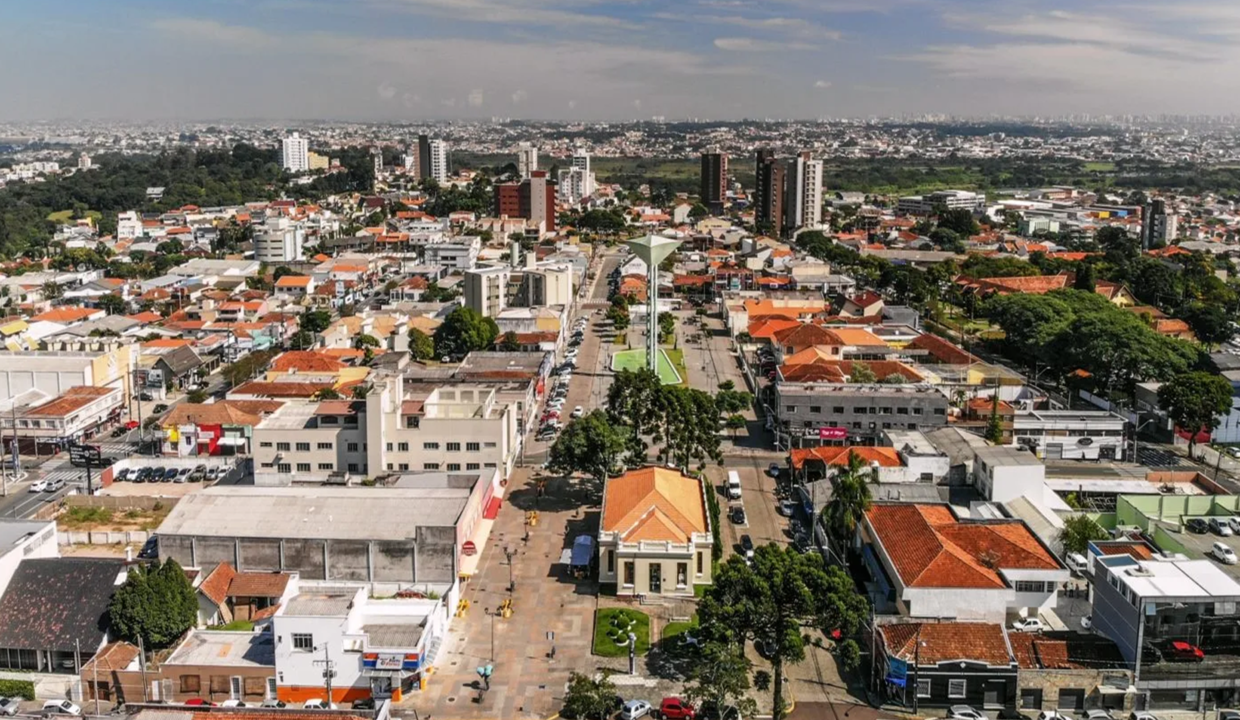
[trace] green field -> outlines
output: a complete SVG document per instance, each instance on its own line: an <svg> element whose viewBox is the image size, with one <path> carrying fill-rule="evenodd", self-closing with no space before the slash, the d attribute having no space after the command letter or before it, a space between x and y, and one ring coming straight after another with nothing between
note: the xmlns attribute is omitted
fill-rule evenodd
<svg viewBox="0 0 1240 720"><path fill-rule="evenodd" d="M612 370L616 372L624 370L637 371L645 367L646 355L646 350L642 348L617 352L613 357ZM663 385L678 385L685 381L683 376L677 371L668 355L667 351L660 349L658 359L658 374ZM683 354L681 360L681 366L683 370Z"/></svg>
<svg viewBox="0 0 1240 720"><path fill-rule="evenodd" d="M72 221L73 215L73 210L61 210L47 215L47 220L59 224L68 223ZM97 223L102 217L102 213L92 210L88 210L85 215L93 218Z"/></svg>

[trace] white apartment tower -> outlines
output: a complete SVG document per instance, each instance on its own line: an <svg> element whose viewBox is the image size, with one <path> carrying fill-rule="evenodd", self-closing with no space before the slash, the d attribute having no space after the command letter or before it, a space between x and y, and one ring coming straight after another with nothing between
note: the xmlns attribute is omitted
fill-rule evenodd
<svg viewBox="0 0 1240 720"><path fill-rule="evenodd" d="M538 169L538 151L537 147L527 142L521 142L518 148L518 168L521 179L525 179L530 177L531 172Z"/></svg>
<svg viewBox="0 0 1240 720"><path fill-rule="evenodd" d="M595 177L590 168L590 155L586 150L578 149L573 153L570 169L560 170L558 194L559 199L571 205L576 205L593 194L595 190Z"/></svg>
<svg viewBox="0 0 1240 720"><path fill-rule="evenodd" d="M809 151L804 151L788 162L785 172L784 226L788 233L802 227L817 228L821 222L822 188L823 164L821 160L812 160Z"/></svg>
<svg viewBox="0 0 1240 720"><path fill-rule="evenodd" d="M304 172L310 170L308 140L301 137L295 132L282 140L282 167L289 172Z"/></svg>
<svg viewBox="0 0 1240 720"><path fill-rule="evenodd" d="M448 151L447 143L441 140L435 139L429 141L430 159L430 176L434 178L438 183L443 184L447 182L449 174Z"/></svg>
<svg viewBox="0 0 1240 720"><path fill-rule="evenodd" d="M511 268L507 266L492 266L467 270L464 275L463 285L464 285L465 306L474 310L484 317L495 317L506 307L508 281L511 273Z"/></svg>
<svg viewBox="0 0 1240 720"><path fill-rule="evenodd" d="M274 217L267 220L263 227L255 234L254 241L255 259L260 262L271 263L287 262L302 259L305 235L303 229L284 217Z"/></svg>

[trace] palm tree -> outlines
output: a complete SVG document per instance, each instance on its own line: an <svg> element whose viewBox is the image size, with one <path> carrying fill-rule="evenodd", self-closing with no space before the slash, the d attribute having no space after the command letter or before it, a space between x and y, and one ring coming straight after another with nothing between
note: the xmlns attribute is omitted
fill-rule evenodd
<svg viewBox="0 0 1240 720"><path fill-rule="evenodd" d="M832 479L832 497L822 512L822 519L829 541L837 541L845 547L854 534L866 511L872 506L872 494L867 480L868 469L860 456L854 451L849 451L848 466L839 470Z"/></svg>

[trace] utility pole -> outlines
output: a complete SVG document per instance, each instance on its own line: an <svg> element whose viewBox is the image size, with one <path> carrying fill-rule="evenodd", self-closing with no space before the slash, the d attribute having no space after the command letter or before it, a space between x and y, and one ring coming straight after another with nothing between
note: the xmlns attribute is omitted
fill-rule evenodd
<svg viewBox="0 0 1240 720"><path fill-rule="evenodd" d="M100 715L99 693L98 678L98 669L99 659L97 655L92 659L93 677L93 693L95 701L95 712L96 716Z"/></svg>
<svg viewBox="0 0 1240 720"><path fill-rule="evenodd" d="M147 681L146 668L146 659L144 649L144 643L140 634L138 638L140 668L143 692L143 703L149 702L149 689Z"/></svg>
<svg viewBox="0 0 1240 720"><path fill-rule="evenodd" d="M333 704L332 691L332 679L335 674L334 666L335 662L331 660L328 651L328 643L324 642L323 647L324 659L314 661L314 665L323 667L323 676L325 680L326 696L327 708L331 708Z"/></svg>

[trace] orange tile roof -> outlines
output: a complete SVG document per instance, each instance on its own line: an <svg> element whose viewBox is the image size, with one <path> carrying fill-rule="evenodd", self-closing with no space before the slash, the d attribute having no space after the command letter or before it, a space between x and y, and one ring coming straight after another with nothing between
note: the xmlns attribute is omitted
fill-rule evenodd
<svg viewBox="0 0 1240 720"><path fill-rule="evenodd" d="M179 338L161 338L140 343L142 348L174 348L192 345L194 344L192 340Z"/></svg>
<svg viewBox="0 0 1240 720"><path fill-rule="evenodd" d="M227 588L227 597L268 598L277 598L282 596L290 579L289 575L276 572L265 573L257 572L242 572L236 574Z"/></svg>
<svg viewBox="0 0 1240 720"><path fill-rule="evenodd" d="M244 407L231 400L218 401L220 402L199 404L183 403L177 404L162 421L162 426L197 425L215 425L252 426L257 425L262 419L261 415L255 412L250 412L251 408Z"/></svg>
<svg viewBox="0 0 1240 720"><path fill-rule="evenodd" d="M1018 521L959 522L947 505L899 504L874 504L866 514L867 520L906 587L940 588L1002 588L1007 585L995 568L1056 570L1062 567L1037 540L1025 525Z"/></svg>
<svg viewBox="0 0 1240 720"><path fill-rule="evenodd" d="M833 327L832 330L845 345L856 346L882 346L886 343L867 329L854 327Z"/></svg>
<svg viewBox="0 0 1240 720"><path fill-rule="evenodd" d="M751 338L773 339L778 331L797 327L803 323L795 319L777 316L764 316L750 321L748 329Z"/></svg>
<svg viewBox="0 0 1240 720"><path fill-rule="evenodd" d="M839 347L848 344L840 334L833 330L829 330L818 325L802 323L795 327L784 329L776 332L774 339L781 345L794 347L831 346Z"/></svg>
<svg viewBox="0 0 1240 720"><path fill-rule="evenodd" d="M216 566L198 587L198 591L209 599L217 606L223 606L226 600L228 588L238 573L230 563L222 562Z"/></svg>
<svg viewBox="0 0 1240 720"><path fill-rule="evenodd" d="M300 372L336 372L346 367L342 362L336 358L318 351L288 351L275 358L271 369L278 372L288 372L294 370Z"/></svg>
<svg viewBox="0 0 1240 720"><path fill-rule="evenodd" d="M897 657L911 663L917 660L922 666L957 661L978 661L991 666L1009 666L1012 662L1002 625L993 623L948 622L944 623L901 623L880 625L879 629L888 655Z"/></svg>
<svg viewBox="0 0 1240 720"><path fill-rule="evenodd" d="M41 405L26 410L25 414L31 416L45 416L58 417L68 415L82 408L99 399L117 391L116 388L87 386L76 386L67 389L59 396Z"/></svg>
<svg viewBox="0 0 1240 720"><path fill-rule="evenodd" d="M311 278L307 276L299 276L285 275L276 282L275 287L290 288L305 288L310 284Z"/></svg>
<svg viewBox="0 0 1240 720"><path fill-rule="evenodd" d="M834 467L848 467L850 455L855 454L868 466L876 462L881 467L901 467L903 463L896 449L888 447L854 446L822 446L811 448L793 449L790 456L793 469L800 469L806 461L815 460Z"/></svg>
<svg viewBox="0 0 1240 720"><path fill-rule="evenodd" d="M126 316L130 319L143 324L157 323L162 321L163 317L158 313L150 311L146 311L132 315Z"/></svg>
<svg viewBox="0 0 1240 720"><path fill-rule="evenodd" d="M930 357L939 363L953 365L965 365L977 361L976 357L943 338L929 333L925 333L912 341L907 347L927 351Z"/></svg>
<svg viewBox="0 0 1240 720"><path fill-rule="evenodd" d="M86 320L96 315L103 315L104 311L96 309L80 307L57 307L35 316L30 319L34 321L46 321L60 323L68 323Z"/></svg>
<svg viewBox="0 0 1240 720"><path fill-rule="evenodd" d="M229 394L242 395L252 395L260 397L283 398L310 398L323 389L333 388L334 382L272 382L250 381L231 390Z"/></svg>
<svg viewBox="0 0 1240 720"><path fill-rule="evenodd" d="M603 516L600 524L603 531L619 533L624 541L659 540L687 542L693 533L707 533L708 526L700 481L672 469L660 467L647 467L607 480L604 490Z"/></svg>
<svg viewBox="0 0 1240 720"><path fill-rule="evenodd" d="M812 382L843 383L847 380L843 372L837 364L810 362L791 366L785 365L779 368L780 375L785 382Z"/></svg>

